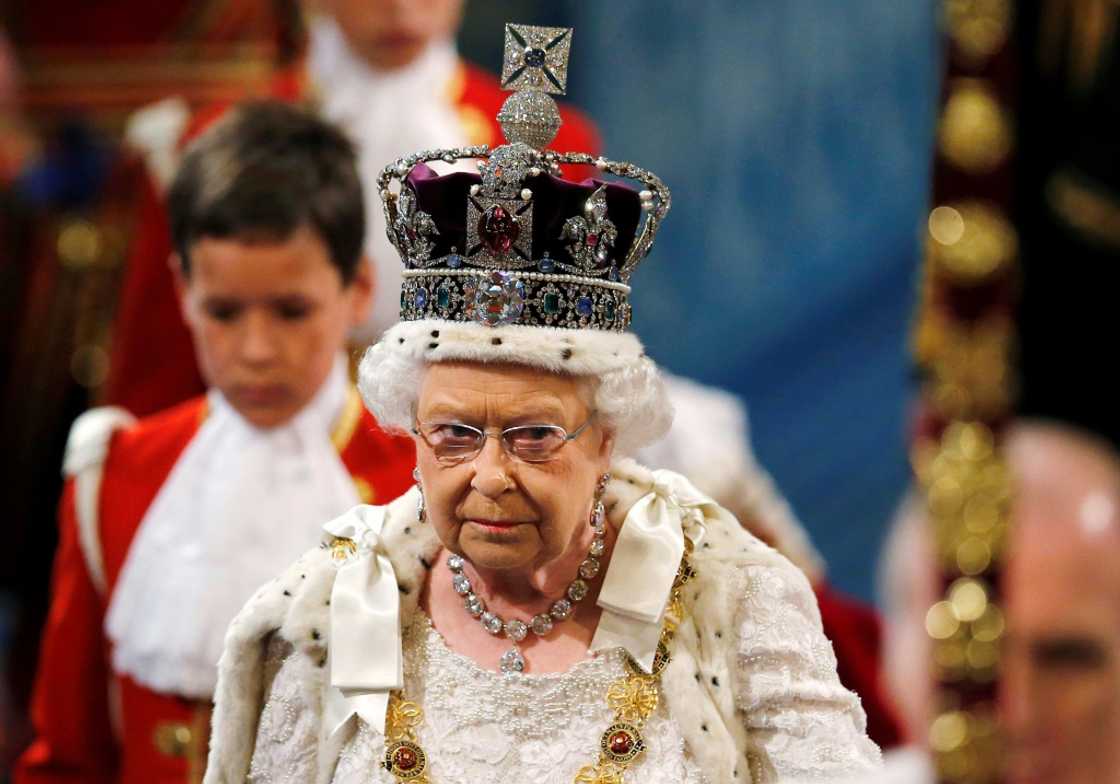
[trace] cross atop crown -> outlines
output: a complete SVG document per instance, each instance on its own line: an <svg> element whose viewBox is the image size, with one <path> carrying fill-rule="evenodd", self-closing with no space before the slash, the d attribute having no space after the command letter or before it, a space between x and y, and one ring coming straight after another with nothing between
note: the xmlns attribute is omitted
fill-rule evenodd
<svg viewBox="0 0 1120 784"><path fill-rule="evenodd" d="M514 91L506 100L497 117L509 144L524 144L536 149L542 149L554 139L561 124L559 110L549 93L564 94L566 89L567 72L572 33L572 28L544 27L507 23L505 27L504 59L501 83L503 88Z"/></svg>
<svg viewBox="0 0 1120 784"><path fill-rule="evenodd" d="M505 27L504 58L501 82L504 90L530 90L563 95L566 90L568 62L573 28L533 26L507 23Z"/></svg>

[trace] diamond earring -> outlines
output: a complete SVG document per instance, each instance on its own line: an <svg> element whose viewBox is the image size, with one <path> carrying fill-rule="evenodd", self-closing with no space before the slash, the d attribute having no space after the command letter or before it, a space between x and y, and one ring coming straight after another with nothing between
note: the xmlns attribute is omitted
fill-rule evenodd
<svg viewBox="0 0 1120 784"><path fill-rule="evenodd" d="M612 477L610 473L606 472L600 476L596 487L595 496L595 501L597 502L601 501L607 486Z"/></svg>
<svg viewBox="0 0 1120 784"><path fill-rule="evenodd" d="M420 524L426 522L426 504L422 486L420 483L420 476L418 468L414 468L413 473L413 477L415 481L418 492L417 509L417 519Z"/></svg>

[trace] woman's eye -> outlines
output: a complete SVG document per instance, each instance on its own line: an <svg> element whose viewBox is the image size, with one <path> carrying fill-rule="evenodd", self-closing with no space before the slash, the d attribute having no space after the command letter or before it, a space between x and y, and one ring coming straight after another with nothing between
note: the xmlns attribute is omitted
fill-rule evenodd
<svg viewBox="0 0 1120 784"><path fill-rule="evenodd" d="M545 444L557 439L560 436L555 428L547 426L529 426L515 429L510 435L512 441L517 444L529 446Z"/></svg>
<svg viewBox="0 0 1120 784"><path fill-rule="evenodd" d="M478 437L477 431L469 427L455 424L446 424L438 427L435 434L437 438L445 443L457 443L474 442Z"/></svg>

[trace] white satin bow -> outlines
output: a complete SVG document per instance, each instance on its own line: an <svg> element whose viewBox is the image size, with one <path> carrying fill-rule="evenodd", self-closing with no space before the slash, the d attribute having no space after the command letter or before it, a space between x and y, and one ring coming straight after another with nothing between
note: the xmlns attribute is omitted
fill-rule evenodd
<svg viewBox="0 0 1120 784"><path fill-rule="evenodd" d="M623 646L647 673L651 670L661 630L661 622L684 549L685 527L694 544L698 544L703 532L703 506L714 504L713 500L701 493L683 476L667 470L652 471L654 480L652 489L631 507L620 529L597 603L604 610L591 645L592 651Z"/></svg>
<svg viewBox="0 0 1120 784"><path fill-rule="evenodd" d="M330 688L325 709L325 718L331 737L355 714L375 728L384 726L390 691L403 686L401 637L399 615L399 594L396 576L380 537L385 515L385 507L359 506L323 527L329 534L354 541L358 551L338 570L331 594Z"/></svg>

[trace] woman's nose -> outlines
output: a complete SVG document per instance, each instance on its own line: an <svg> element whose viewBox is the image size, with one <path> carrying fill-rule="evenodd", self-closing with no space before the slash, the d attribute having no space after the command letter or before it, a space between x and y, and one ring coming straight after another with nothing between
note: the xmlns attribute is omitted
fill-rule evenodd
<svg viewBox="0 0 1120 784"><path fill-rule="evenodd" d="M480 452L473 460L474 476L471 483L475 490L486 497L495 498L508 490L514 485L509 472L509 457L502 447L500 438L486 438Z"/></svg>

